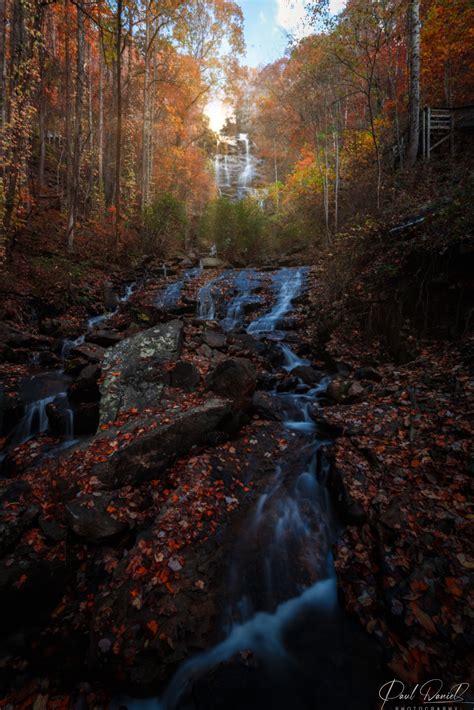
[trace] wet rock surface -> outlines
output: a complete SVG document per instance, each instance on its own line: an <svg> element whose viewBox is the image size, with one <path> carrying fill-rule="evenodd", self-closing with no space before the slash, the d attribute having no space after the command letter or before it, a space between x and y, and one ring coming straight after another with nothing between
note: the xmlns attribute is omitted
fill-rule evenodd
<svg viewBox="0 0 474 710"><path fill-rule="evenodd" d="M103 379L101 386L101 413L100 418L102 423L115 420L121 410L136 408L140 410L148 406L157 406L163 389L160 366L170 361L178 360L182 346L182 332L183 326L180 321L175 320L168 323L156 326L125 340L108 350L102 363Z"/></svg>
<svg viewBox="0 0 474 710"><path fill-rule="evenodd" d="M407 389L408 373L391 369L377 351L365 360L353 340L348 351L339 340L323 341L307 327L320 307L305 299L281 298L281 284L290 280L261 272L261 303L250 317L245 302L236 308L238 274L226 281L210 268L185 281L177 306L191 306L179 321L154 302L174 277L161 273L114 316L109 327L88 334L85 343L75 346L64 364L74 378L66 387L74 408L74 436L94 434L64 450L48 429L12 450L16 480L0 481L0 600L7 637L0 645L1 659L13 660L11 676L19 679L10 702L18 704L18 684L25 687L48 674L51 698L61 685L88 706L106 706L113 695L156 695L193 653L220 647L223 623L250 624L244 645L182 683L186 691L176 707L268 707L282 708L347 707L367 710L376 696L384 654L392 665L389 672L412 679L434 669L447 673L440 659L447 645L441 630L445 621L462 651L450 657L458 674L468 639L464 600L455 611L452 602L464 599L471 557L452 532L465 527L466 474L455 470L466 452L467 431L456 410L459 384L447 393L440 425L449 428L425 445L424 417L442 411L438 402L423 401L420 370ZM216 322L198 318L199 290L212 279ZM277 638L287 651L276 675L259 659ZM358 622L350 621L336 605L336 581L330 571L331 547L335 551L340 599ZM291 371L286 371L281 339L297 350ZM327 495L345 527L332 533ZM326 393L322 373L329 362L335 376ZM280 332L267 316L277 307ZM233 326L225 336L219 323L228 318ZM454 494L447 507L444 486ZM253 626L255 619L266 619L269 625ZM423 452L419 461L413 451L417 445ZM434 650L428 658L420 643ZM247 334L250 320L259 325ZM149 328L154 319L167 321ZM448 459L438 455L447 446ZM41 458L51 448L52 458Z"/></svg>
<svg viewBox="0 0 474 710"><path fill-rule="evenodd" d="M93 495L85 495L66 504L65 509L67 523L75 534L89 542L100 544L107 542L125 531L128 527L127 522L119 520L114 515L117 511L117 507L113 505L114 499L112 495L104 493Z"/></svg>
<svg viewBox="0 0 474 710"><path fill-rule="evenodd" d="M231 411L229 403L216 399L211 399L202 405L190 409L184 413L177 415L172 423L154 426L156 422L136 422L139 427L149 431L111 455L106 462L98 464L94 469L95 476L107 486L120 487L132 483L136 484L146 480L159 478L174 459L186 455L193 446L206 444L209 436L220 428Z"/></svg>

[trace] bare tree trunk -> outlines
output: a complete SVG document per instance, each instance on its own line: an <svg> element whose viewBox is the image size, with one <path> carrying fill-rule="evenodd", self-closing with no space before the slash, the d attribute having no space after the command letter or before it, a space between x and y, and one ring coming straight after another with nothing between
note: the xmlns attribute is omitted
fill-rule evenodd
<svg viewBox="0 0 474 710"><path fill-rule="evenodd" d="M70 44L69 37L70 33L69 12L69 5L68 0L64 0L65 26L65 72L64 76L65 82L65 174L65 184L66 206L69 207L68 201L70 193L71 173L71 79L70 81L71 69Z"/></svg>
<svg viewBox="0 0 474 710"><path fill-rule="evenodd" d="M409 141L407 155L407 162L409 167L413 166L417 159L419 144L420 97L420 76L421 66L420 43L420 0L410 0L409 11L409 29L410 39L409 43L410 51L410 76L409 99Z"/></svg>
<svg viewBox="0 0 474 710"><path fill-rule="evenodd" d="M278 177L278 169L276 153L276 142L274 137L273 143L274 155L274 177L275 181L276 203L276 209L277 215L279 212L280 200L279 196Z"/></svg>
<svg viewBox="0 0 474 710"><path fill-rule="evenodd" d="M150 54L151 50L150 41L151 32L150 11L150 1L146 0L145 15L145 45L144 68L143 107L142 142L142 163L141 208L143 213L149 201L149 155L150 127L149 123L150 119L149 96L150 70Z"/></svg>
<svg viewBox="0 0 474 710"><path fill-rule="evenodd" d="M84 33L84 16L80 4L77 7L77 22L76 75L75 121L74 130L73 155L71 181L71 191L69 199L69 208L67 232L67 248L70 253L74 248L75 231L79 199L80 181L80 168L82 147L81 143L82 137L82 120L84 85L84 46L85 42Z"/></svg>
<svg viewBox="0 0 474 710"><path fill-rule="evenodd" d="M20 70L27 51L25 33L25 10L23 4L14 2L12 12L10 35L9 80L9 94L12 104L15 96L17 101L19 101L20 85ZM20 169L19 160L17 159L10 169L5 190L5 205L3 223L5 234L9 234L15 206L15 199ZM13 108L8 116L8 120L12 120ZM12 152L14 151L17 146L12 146Z"/></svg>
<svg viewBox="0 0 474 710"><path fill-rule="evenodd" d="M338 230L338 209L339 187L339 172L340 168L339 163L339 137L337 131L335 131L334 134L335 163L335 182L334 205L334 235L336 235Z"/></svg>
<svg viewBox="0 0 474 710"><path fill-rule="evenodd" d="M44 187L45 159L46 157L46 107L45 84L45 52L44 47L40 47L40 80L39 95L38 118L39 140L39 146L40 150L39 155L39 163L38 180L40 193Z"/></svg>
<svg viewBox="0 0 474 710"><path fill-rule="evenodd" d="M116 40L116 109L117 113L116 118L116 137L115 172L115 247L116 253L118 252L119 240L120 211L121 205L121 151L122 129L122 25L122 13L123 5L122 0L117 0L117 17Z"/></svg>
<svg viewBox="0 0 474 710"><path fill-rule="evenodd" d="M7 0L0 0L0 83L0 127L4 127L7 119L7 85L6 62L7 28Z"/></svg>
<svg viewBox="0 0 474 710"><path fill-rule="evenodd" d="M103 53L102 36L100 37L99 60L99 82L98 101L99 105L98 128L98 181L100 190L104 190L104 172L103 167L104 145L104 91L103 62L104 64Z"/></svg>

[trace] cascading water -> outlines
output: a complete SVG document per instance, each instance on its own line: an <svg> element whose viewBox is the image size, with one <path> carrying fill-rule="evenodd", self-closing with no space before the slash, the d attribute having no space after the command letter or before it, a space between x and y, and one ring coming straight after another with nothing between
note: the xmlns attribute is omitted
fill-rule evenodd
<svg viewBox="0 0 474 710"><path fill-rule="evenodd" d="M172 308L178 301L186 282L199 276L202 272L202 266L198 266L184 271L184 278L168 285L162 294L159 294L156 300L156 305L163 308Z"/></svg>
<svg viewBox="0 0 474 710"><path fill-rule="evenodd" d="M213 320L215 317L215 304L211 289L214 283L213 280L199 289L198 297L197 317L201 320Z"/></svg>
<svg viewBox="0 0 474 710"><path fill-rule="evenodd" d="M267 334L275 331L278 324L290 309L292 301L300 293L302 286L306 269L296 268L287 268L279 271L274 275L273 280L277 295L276 303L269 313L264 315L250 324L247 330L248 334L260 335Z"/></svg>
<svg viewBox="0 0 474 710"><path fill-rule="evenodd" d="M284 360L284 364L283 366L286 371L289 372L300 366L309 364L308 360L303 359L298 356L284 343L280 343L280 348L283 354Z"/></svg>
<svg viewBox="0 0 474 710"><path fill-rule="evenodd" d="M65 387L70 382L63 370L59 370L46 373L41 373L25 381L21 387L24 401L26 402L24 415L9 437L9 445L15 446L24 443L35 436L48 431L49 425L47 406L55 401L59 402L63 413L64 427L64 437L66 441L72 441L74 430L74 412L70 405ZM85 342L85 335L83 334L74 339L66 339L62 342L60 356L63 361L69 357L71 350ZM118 311L118 307L112 311L89 318L87 322L87 330L92 329L111 318ZM127 285L124 294L118 299L122 303L127 302L132 295L136 287L136 282ZM34 360L32 364L37 364Z"/></svg>
<svg viewBox="0 0 474 710"><path fill-rule="evenodd" d="M319 437L316 425L309 415L309 408L325 390L328 383L327 379L309 391L272 395L279 398L286 417L284 424L288 446L297 458L277 467L273 477L241 530L232 565L229 585L230 597L226 617L224 640L209 650L190 659L180 667L160 700L139 701L127 699L123 702L129 710L178 710L233 707L241 709L305 710L349 707L364 710L370 706L365 680L353 679L352 661L347 661L346 645L352 643L352 629L347 629L347 622L338 609L336 580L331 551L335 530L328 493L325 486L328 469L321 448L330 443ZM247 332L272 333L303 287L304 270L285 270L274 279L277 292L275 306L265 315L250 325ZM258 676L238 676L239 652L252 650L259 662ZM285 345L285 369L305 363ZM224 686L216 686L225 695L215 697L212 683L223 675ZM237 666L229 666L228 684L226 680L226 667L218 665L233 658Z"/></svg>
<svg viewBox="0 0 474 710"><path fill-rule="evenodd" d="M24 443L34 436L47 431L49 425L49 421L46 409L47 405L55 400L55 396L50 396L26 404L25 413L16 430L12 439L12 443L16 445Z"/></svg>
<svg viewBox="0 0 474 710"><path fill-rule="evenodd" d="M235 288L237 289L238 293L232 300L228 306L225 318L219 323L225 331L229 331L241 324L245 314L245 306L257 303L262 299L252 293L260 283L260 279L254 270L242 270L236 277L234 281Z"/></svg>
<svg viewBox="0 0 474 710"><path fill-rule="evenodd" d="M248 135L244 133L240 133L239 140L244 143L245 149L245 158L244 167L239 177L240 193L239 197L244 197L248 191L254 177L255 172L253 159L250 153L250 145Z"/></svg>
<svg viewBox="0 0 474 710"><path fill-rule="evenodd" d="M254 192L253 183L257 175L258 160L252 153L251 142L248 133L241 133L233 139L222 135L217 143L217 150L214 160L214 175L219 194L232 200L241 199Z"/></svg>
<svg viewBox="0 0 474 710"><path fill-rule="evenodd" d="M22 400L26 402L24 415L9 438L9 444L14 446L24 443L36 435L46 432L50 426L46 406L58 399L62 402L66 421L72 423L72 411L67 400L66 388L70 380L62 371L53 371L48 373L42 373L24 380L20 384L19 393ZM66 435L72 435L72 429L68 423Z"/></svg>
<svg viewBox="0 0 474 710"><path fill-rule="evenodd" d="M80 334L75 340L69 339L65 339L63 342L60 355L62 360L65 360L69 355L72 349L79 346L83 344L85 340L85 336Z"/></svg>

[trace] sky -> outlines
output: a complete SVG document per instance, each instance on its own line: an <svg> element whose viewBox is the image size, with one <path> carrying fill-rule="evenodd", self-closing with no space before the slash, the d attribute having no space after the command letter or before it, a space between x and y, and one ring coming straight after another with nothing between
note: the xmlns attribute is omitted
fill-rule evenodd
<svg viewBox="0 0 474 710"><path fill-rule="evenodd" d="M244 15L244 28L246 47L246 53L242 63L252 67L271 63L283 55L288 43L289 34L299 39L311 30L304 24L306 0L238 0ZM211 128L217 132L222 126L227 114L227 109L217 97L209 103L206 112L210 119ZM342 10L347 0L331 0L331 10L334 14Z"/></svg>

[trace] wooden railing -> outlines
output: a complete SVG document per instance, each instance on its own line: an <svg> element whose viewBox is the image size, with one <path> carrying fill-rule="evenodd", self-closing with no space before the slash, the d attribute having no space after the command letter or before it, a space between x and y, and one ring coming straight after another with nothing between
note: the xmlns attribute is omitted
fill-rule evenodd
<svg viewBox="0 0 474 710"><path fill-rule="evenodd" d="M449 140L451 141L451 151L453 151L454 143L454 112L450 109L438 109L427 107L422 111L422 148L423 160L429 161L433 151L442 144Z"/></svg>

